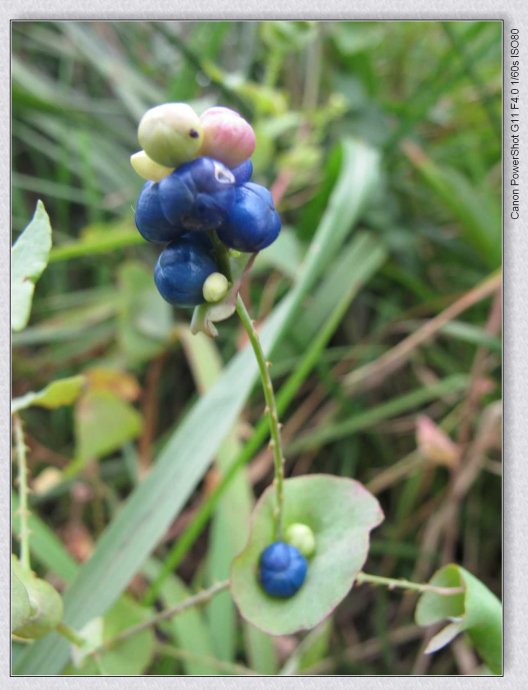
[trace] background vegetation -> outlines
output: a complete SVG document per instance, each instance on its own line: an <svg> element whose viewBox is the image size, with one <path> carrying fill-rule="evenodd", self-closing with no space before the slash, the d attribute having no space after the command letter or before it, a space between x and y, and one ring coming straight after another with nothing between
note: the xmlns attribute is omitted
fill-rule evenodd
<svg viewBox="0 0 528 690"><path fill-rule="evenodd" d="M188 333L189 312L172 310L154 291L151 275L157 252L134 231L133 208L141 183L129 165L139 118L148 107L165 101L188 101L200 112L214 103L236 108L255 125L258 143L254 161L256 180L271 187L285 226L279 241L259 257L245 295L254 316L262 322L291 290L298 302L275 340L272 373L278 391L293 373L298 383L283 413L288 475L322 472L359 479L377 496L387 519L374 533L366 571L425 582L440 565L456 561L501 595L500 337L501 177L501 24L497 22L185 22L16 22L12 33L12 203L14 240L33 215L37 199L43 200L54 228L51 262L37 285L30 326L13 336L13 395L17 397L63 377L84 374L83 389L74 404L51 411L32 407L23 412L31 480L32 566L62 592L96 548L112 550L101 538L128 498L161 461L168 463L171 444L182 424L245 341L235 317L222 324L216 342L195 339ZM208 604L138 636L82 671L95 673L200 674L242 673L433 674L478 672L481 662L462 638L432 657L421 654L428 634L412 622L416 595L363 586L353 589L328 621L308 635L269 638L241 623L226 592ZM127 590L106 612L104 633L110 635L228 574L228 562L244 542L250 508L272 477L272 461L262 433L222 494L218 484L261 422L263 403L258 385L247 400L236 382L224 392L244 408L225 442L210 449L215 461L174 456L195 479L174 482L174 517L158 544L137 533L130 534L150 558L140 567L120 561L120 577ZM317 228L326 224L328 243L311 275L302 272L303 258ZM202 436L222 435L223 403L196 420ZM88 604L70 618L84 623L102 613ZM28 650L15 644L14 667ZM326 339L317 339L325 324L330 327ZM159 581L164 562L171 574ZM316 366L304 366L307 352Z"/></svg>

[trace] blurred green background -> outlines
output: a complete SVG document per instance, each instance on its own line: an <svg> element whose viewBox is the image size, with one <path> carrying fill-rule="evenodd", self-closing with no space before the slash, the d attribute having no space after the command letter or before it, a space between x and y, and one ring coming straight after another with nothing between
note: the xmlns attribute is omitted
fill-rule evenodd
<svg viewBox="0 0 528 690"><path fill-rule="evenodd" d="M156 454L202 391L211 352L194 350L188 332L189 312L171 309L154 291L151 274L159 249L144 242L134 228L133 210L142 182L131 169L128 157L137 150L136 127L145 109L166 101L187 101L199 112L217 103L236 109L254 125L258 140L253 162L256 181L271 187L285 227L278 242L259 257L245 294L255 319L262 320L291 288L342 169L344 142L365 144L378 152L374 183L342 254L360 232L369 231L386 257L368 276L283 419L289 477L308 472L327 472L358 479L379 497L387 519L374 534L367 572L425 581L441 564L456 560L501 596L500 382L501 140L501 22L13 22L12 26L12 239L27 225L40 198L50 215L54 241L50 264L37 285L30 326L13 337L13 396L19 396L66 375L87 374L87 388L75 405L52 411L29 409L24 413L33 490L32 508L75 560L84 561L125 498L155 461ZM348 596L325 626L299 647L300 636L256 643L231 612L209 610L164 633L180 652L154 651L133 668L134 648L122 656L127 672L160 674L237 672L235 662L263 673L296 672L351 674L478 673L479 661L463 640L431 657L421 655L423 632L413 625L413 596L364 588L359 596ZM274 352L272 373L278 388L299 363L314 334L342 295L331 264ZM209 527L187 547L173 587L206 585L231 524L220 530ZM155 552L161 563L216 484L223 468L217 462ZM222 324L212 352L219 367L241 347L242 334L235 318ZM149 575L136 576L114 619L141 617ZM258 497L273 476L269 454L263 450L249 463L248 484ZM262 415L261 391L255 388L235 434L234 444L242 444ZM36 568L61 589L67 579L37 555Z"/></svg>

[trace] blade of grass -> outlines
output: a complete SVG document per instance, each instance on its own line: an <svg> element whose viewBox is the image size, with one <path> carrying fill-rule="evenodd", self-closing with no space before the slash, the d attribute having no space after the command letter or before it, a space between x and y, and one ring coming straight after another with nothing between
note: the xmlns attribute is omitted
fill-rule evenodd
<svg viewBox="0 0 528 690"><path fill-rule="evenodd" d="M208 551L206 569L207 584L228 579L232 560L245 544L248 538L249 524L253 501L251 487L245 473L238 472L216 508L209 535ZM204 395L222 373L222 362L214 342L203 334L192 335L188 328L182 328L180 333L183 345L199 390ZM226 661L235 660L237 621L235 607L230 593L226 591L218 594L209 604L207 614L212 640L217 658ZM250 663L255 670L267 675L275 673L277 666L273 646L269 637L257 629L249 630L250 624L243 622ZM236 430L232 429L219 448L216 457L216 465L221 476L225 474L242 449Z"/></svg>
<svg viewBox="0 0 528 690"><path fill-rule="evenodd" d="M381 421L419 407L426 403L448 394L458 392L466 388L469 382L468 375L457 374L436 383L423 387L370 409L366 412L340 422L325 425L325 427L303 435L287 446L287 450L292 453L296 453L310 449L318 448L328 443L369 428Z"/></svg>
<svg viewBox="0 0 528 690"><path fill-rule="evenodd" d="M464 238L477 254L483 258L491 269L498 268L501 260L501 226L500 207L488 190L480 190L471 185L468 179L455 169L447 169L438 165L413 141L405 140L401 146L404 153L419 172L426 183L437 196L442 203L460 223Z"/></svg>
<svg viewBox="0 0 528 690"><path fill-rule="evenodd" d="M115 41L111 50L109 41L103 41L92 23L68 22L63 25L64 33L69 36L76 48L86 61L108 82L132 117L139 120L149 106L153 104L163 102L163 92L154 81L146 78L139 72L131 68L123 58ZM113 31L110 24L108 29Z"/></svg>

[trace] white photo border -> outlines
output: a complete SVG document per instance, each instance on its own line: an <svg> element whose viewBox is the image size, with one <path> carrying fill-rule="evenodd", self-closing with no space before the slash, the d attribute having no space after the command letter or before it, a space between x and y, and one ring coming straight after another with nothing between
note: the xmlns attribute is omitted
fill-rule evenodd
<svg viewBox="0 0 528 690"><path fill-rule="evenodd" d="M528 4L522 0L495 2L488 0L465 4L452 0L428 3L417 0L394 1L364 0L357 8L345 0L326 0L322 6L313 0L297 3L291 0L263 4L254 0L233 0L228 4L215 0L162 0L113 2L94 0L87 4L76 0L60 1L15 0L0 7L0 106L2 114L0 176L4 192L0 197L0 217L2 224L0 251L0 358L5 365L0 380L0 456L3 466L0 476L1 527L0 532L0 612L4 623L0 629L0 676L3 688L54 688L71 687L72 677L10 677L9 626L10 615L9 566L11 545L9 512L10 498L10 395L11 365L9 289L10 264L10 22L18 20L185 20L301 19L366 20L503 20L504 51L508 51L510 28L519 28L522 49L519 57L521 81L520 105L522 114L528 104ZM528 194L521 196L519 220L511 220L503 192L503 304L504 308L503 365L503 451L504 455L503 512L504 677L415 676L219 677L180 676L176 677L76 677L74 682L77 687L120 688L126 683L129 688L160 688L177 686L190 690L241 687L255 690L287 687L308 690L323 686L332 690L353 687L367 690L395 688L408 690L438 688L490 687L506 681L508 688L525 687L526 675L524 660L528 643L528 597L525 583L528 573L528 523L525 502L528 489ZM528 180L528 113L520 131L521 151L520 180ZM503 181L509 181L511 165L503 124ZM508 69L508 55L503 51L503 69Z"/></svg>

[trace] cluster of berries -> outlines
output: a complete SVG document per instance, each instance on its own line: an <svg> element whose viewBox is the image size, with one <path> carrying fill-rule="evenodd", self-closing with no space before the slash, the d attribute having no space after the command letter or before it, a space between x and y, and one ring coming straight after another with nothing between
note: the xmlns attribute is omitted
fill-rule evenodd
<svg viewBox="0 0 528 690"><path fill-rule="evenodd" d="M167 244L159 256L154 273L155 283L162 296L172 304L180 306L195 306L206 301L218 301L226 294L228 284L227 278L221 274L210 233L214 231L221 242L228 248L243 252L257 252L271 244L279 234L281 222L268 189L250 181L253 171L250 157L255 147L255 136L251 125L236 112L224 107L211 108L198 117L189 105L179 103L169 103L150 109L143 117L138 128L138 138L143 150L133 155L130 160L136 172L147 180L139 195L135 215L136 225L142 236L149 241Z"/></svg>

